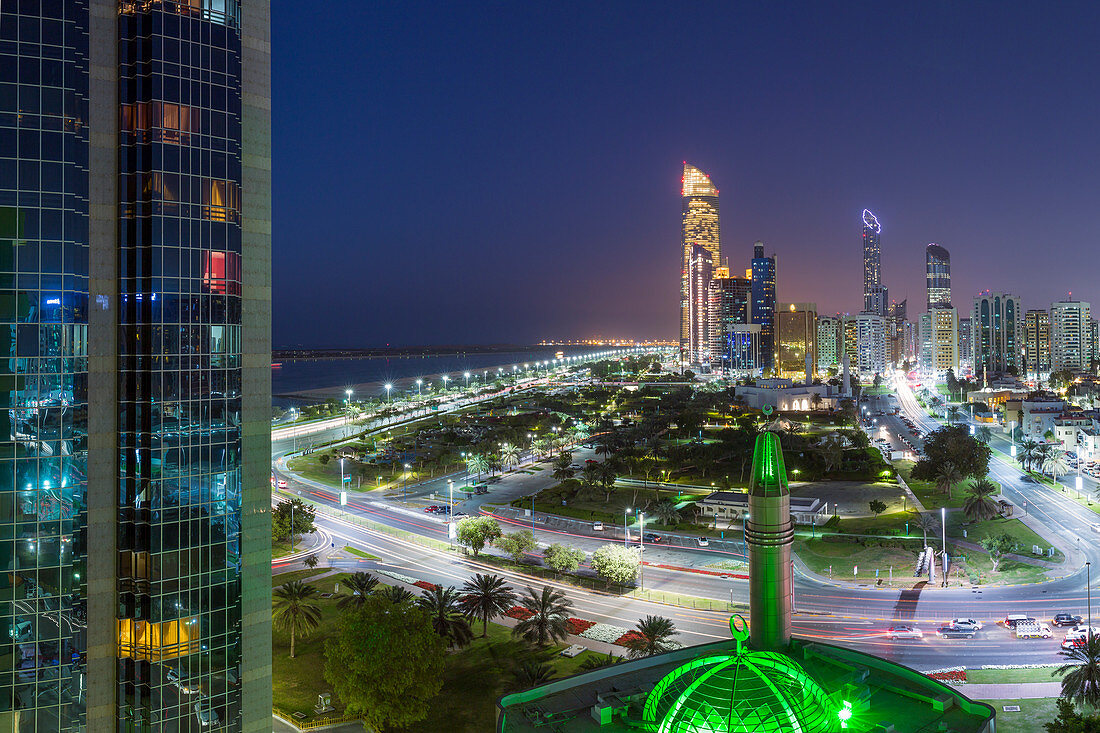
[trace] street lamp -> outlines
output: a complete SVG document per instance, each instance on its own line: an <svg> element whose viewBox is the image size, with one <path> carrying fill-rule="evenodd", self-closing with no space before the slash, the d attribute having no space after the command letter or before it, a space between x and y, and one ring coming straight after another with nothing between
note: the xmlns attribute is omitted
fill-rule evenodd
<svg viewBox="0 0 1100 733"><path fill-rule="evenodd" d="M638 584L638 589L640 590L644 589L643 573L644 563L644 512L639 512L639 520L640 524L639 533L639 561Z"/></svg>
<svg viewBox="0 0 1100 733"><path fill-rule="evenodd" d="M410 464L407 463L403 465L405 470L403 474L403 501L407 502L407 487L408 475Z"/></svg>
<svg viewBox="0 0 1100 733"><path fill-rule="evenodd" d="M628 546L629 533L628 528L628 516L633 510L629 507L624 507L624 546Z"/></svg>
<svg viewBox="0 0 1100 733"><path fill-rule="evenodd" d="M1091 637L1092 622L1091 619L1091 561L1085 562L1087 574L1086 588L1087 594L1087 617L1088 629L1087 636Z"/></svg>
<svg viewBox="0 0 1100 733"><path fill-rule="evenodd" d="M389 401L390 397L390 393L393 385L390 383L386 383L384 386L385 389L387 394L387 401Z"/></svg>
<svg viewBox="0 0 1100 733"><path fill-rule="evenodd" d="M423 381L421 378L417 378L419 379L416 379L416 383L418 390L418 397L422 396L421 395L421 389Z"/></svg>
<svg viewBox="0 0 1100 733"><path fill-rule="evenodd" d="M443 376L442 374L443 387L443 391L446 392L447 388L447 383L449 380L449 376L445 374Z"/></svg>
<svg viewBox="0 0 1100 733"><path fill-rule="evenodd" d="M470 372L466 371L465 373L464 371L464 378L466 383L465 385L468 390L470 376Z"/></svg>

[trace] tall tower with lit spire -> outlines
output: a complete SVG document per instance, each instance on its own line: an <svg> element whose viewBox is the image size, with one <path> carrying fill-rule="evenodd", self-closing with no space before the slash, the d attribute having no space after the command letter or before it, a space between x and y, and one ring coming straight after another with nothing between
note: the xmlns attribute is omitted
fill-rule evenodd
<svg viewBox="0 0 1100 733"><path fill-rule="evenodd" d="M714 266L720 265L720 231L718 191L707 174L685 161L683 165L682 186L682 234L681 251L680 342L682 352L686 354L690 346L691 333L689 272L693 246L701 246L709 252Z"/></svg>
<svg viewBox="0 0 1100 733"><path fill-rule="evenodd" d="M745 539L748 546L750 622L752 648L777 652L789 646L791 633L792 593L791 547L794 531L790 513L790 495L779 437L776 433L765 432L757 436L753 456L751 480L749 490L749 514L745 521Z"/></svg>
<svg viewBox="0 0 1100 733"><path fill-rule="evenodd" d="M865 208L862 213L863 227L862 231L864 274L864 303L863 312L876 314L886 318L888 305L888 295L886 287L881 283L880 239L881 226L875 215Z"/></svg>

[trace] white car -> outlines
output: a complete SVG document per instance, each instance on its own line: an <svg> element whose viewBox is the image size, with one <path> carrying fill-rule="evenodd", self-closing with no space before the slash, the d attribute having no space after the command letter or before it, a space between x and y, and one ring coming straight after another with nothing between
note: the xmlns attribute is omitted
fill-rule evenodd
<svg viewBox="0 0 1100 733"><path fill-rule="evenodd" d="M602 522L594 522L592 525L592 529L595 531L602 531L604 530L604 526Z"/></svg>
<svg viewBox="0 0 1100 733"><path fill-rule="evenodd" d="M923 639L923 633L920 628L915 626L901 625L889 627L886 634L891 640L906 639Z"/></svg>
<svg viewBox="0 0 1100 733"><path fill-rule="evenodd" d="M697 537L696 540L699 547L705 547L709 546L709 542L708 538L704 537Z"/></svg>
<svg viewBox="0 0 1100 733"><path fill-rule="evenodd" d="M956 618L950 620L949 625L958 628L971 628L977 630L983 629L983 623L974 619L968 618Z"/></svg>

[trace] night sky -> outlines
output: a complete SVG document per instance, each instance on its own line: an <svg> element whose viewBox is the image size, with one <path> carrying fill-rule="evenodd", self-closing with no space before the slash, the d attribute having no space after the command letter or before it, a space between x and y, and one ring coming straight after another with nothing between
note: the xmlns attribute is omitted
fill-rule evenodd
<svg viewBox="0 0 1100 733"><path fill-rule="evenodd" d="M821 3L572 3L387 3L335 0L320 6L273 2L274 272L274 341L277 346L524 342L593 336L674 338L678 327L680 176L683 159L707 171L721 191L722 252L735 272L746 268L755 238L777 253L779 300L815 301L820 312L859 311L862 301L860 210L870 208L881 222L883 276L893 298L909 297L911 320L924 305L924 244L937 241L953 254L953 303L965 312L977 290L1018 292L1027 307L1045 307L1068 292L1099 306L1100 79L1096 59L1098 4L988 3Z"/></svg>

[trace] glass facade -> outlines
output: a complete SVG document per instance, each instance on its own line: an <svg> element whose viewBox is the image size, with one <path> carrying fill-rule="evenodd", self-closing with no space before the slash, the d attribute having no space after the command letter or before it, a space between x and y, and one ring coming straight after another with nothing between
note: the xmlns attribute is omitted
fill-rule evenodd
<svg viewBox="0 0 1100 733"><path fill-rule="evenodd" d="M777 365L778 376L791 378L796 377L811 378L817 373L817 322L816 303L790 303L779 308L777 330L778 334Z"/></svg>
<svg viewBox="0 0 1100 733"><path fill-rule="evenodd" d="M936 244L932 243L926 246L926 274L927 306L929 310L942 307L950 307L951 301L950 255L946 249Z"/></svg>
<svg viewBox="0 0 1100 733"><path fill-rule="evenodd" d="M241 434L241 38L236 4L193 0L189 2L125 2L118 17L119 81L119 249L118 412L119 440L118 696L119 727L152 725L159 730L204 730L218 722L231 723L239 714Z"/></svg>
<svg viewBox="0 0 1100 733"><path fill-rule="evenodd" d="M680 337L682 349L690 350L691 326L689 297L690 285L688 275L693 246L698 245L706 249L710 253L713 266L720 266L720 227L718 190L704 172L684 162L682 181L682 263L681 286L681 328Z"/></svg>
<svg viewBox="0 0 1100 733"><path fill-rule="evenodd" d="M710 353L711 359L717 368L725 370L730 368L729 339L735 324L747 324L751 284L750 278L730 277L727 273L725 277L714 277L709 286Z"/></svg>
<svg viewBox="0 0 1100 733"><path fill-rule="evenodd" d="M879 239L881 227L876 217L869 210L864 209L862 213L863 228L862 233L864 272L864 311L878 313L885 316L885 310L887 303L885 296L875 291L881 286L880 246Z"/></svg>
<svg viewBox="0 0 1100 733"><path fill-rule="evenodd" d="M775 368L775 336L776 300L776 256L764 257L764 242L755 242L754 247L754 256L751 262L751 322L760 325L761 329L760 343L762 367L771 370Z"/></svg>
<svg viewBox="0 0 1100 733"><path fill-rule="evenodd" d="M0 407L5 434L0 453L0 560L6 570L0 579L0 730L24 731L76 730L84 724L85 611L87 410L88 256L88 4L81 0L0 3L0 321L3 358L0 362Z"/></svg>

